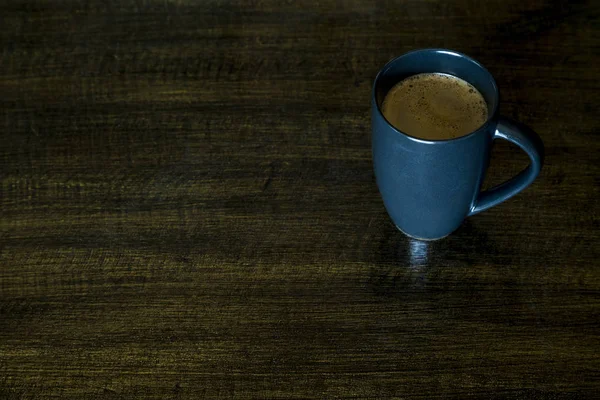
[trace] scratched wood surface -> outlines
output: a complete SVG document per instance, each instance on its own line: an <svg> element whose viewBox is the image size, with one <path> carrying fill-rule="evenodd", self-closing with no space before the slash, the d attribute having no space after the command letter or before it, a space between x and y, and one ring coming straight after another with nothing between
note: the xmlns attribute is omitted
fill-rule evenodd
<svg viewBox="0 0 600 400"><path fill-rule="evenodd" d="M0 8L0 399L11 399L420 398L592 398L600 392L599 127L600 3L591 1L316 1L98 1L2 0ZM468 220L448 239L428 244L410 241L393 228L380 199L371 168L369 98L373 76L390 58L420 47L448 47L479 59L495 75L502 93L502 113L531 125L546 142L546 163L539 179L521 195ZM525 166L527 158L511 145L499 143L494 149L487 185L500 183Z"/></svg>

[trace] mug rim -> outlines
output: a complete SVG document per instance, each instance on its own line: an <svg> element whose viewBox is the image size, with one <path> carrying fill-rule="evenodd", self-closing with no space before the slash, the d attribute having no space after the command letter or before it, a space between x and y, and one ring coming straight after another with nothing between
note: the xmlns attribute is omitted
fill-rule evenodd
<svg viewBox="0 0 600 400"><path fill-rule="evenodd" d="M497 114L499 106L499 91L495 80L492 74L479 62L466 54L453 50L442 48L424 48L410 51L400 55L387 62L379 71L376 76L373 85L371 98L379 115L391 129L407 138L419 143L428 144L439 144L463 140L467 140L471 137L486 129L495 118ZM409 134L398 129L386 119L377 101L376 92L380 78L397 62L403 58L416 53L441 53L456 56L466 60L485 72L489 77L492 84L495 97L495 103L491 112L486 120L480 127L469 133L456 138L444 139L423 139ZM447 73L439 70L439 73Z"/></svg>

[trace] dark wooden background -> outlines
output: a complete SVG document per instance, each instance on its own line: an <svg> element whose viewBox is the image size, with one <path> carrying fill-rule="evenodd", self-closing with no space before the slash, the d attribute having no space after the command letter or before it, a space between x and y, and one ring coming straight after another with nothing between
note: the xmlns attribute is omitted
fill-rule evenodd
<svg viewBox="0 0 600 400"><path fill-rule="evenodd" d="M103 399L500 398L531 399L592 398L600 392L599 127L600 3L592 1L262 1L114 0L106 1L1 0L0 5L0 399ZM545 141L547 156L541 177L521 195L468 220L449 238L429 244L411 241L395 230L382 205L371 167L369 97L374 74L393 56L421 47L449 47L479 59L495 75L502 93L502 112L533 127ZM487 185L507 180L527 163L525 154L501 142L495 147Z"/></svg>

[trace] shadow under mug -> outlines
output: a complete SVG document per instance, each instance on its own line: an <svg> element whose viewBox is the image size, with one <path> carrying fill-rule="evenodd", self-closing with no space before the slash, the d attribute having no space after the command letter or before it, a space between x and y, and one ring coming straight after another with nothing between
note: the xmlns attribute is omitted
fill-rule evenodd
<svg viewBox="0 0 600 400"><path fill-rule="evenodd" d="M442 49L424 49L410 52L394 59L385 65L375 79L372 94L372 146L374 170L377 183L387 211L397 228L410 237L423 240L435 240L447 236L460 226L465 217L476 214L498 204L522 191L536 179L543 165L544 146L538 135L529 128L498 114L499 94L494 78L481 64L465 55L454 51ZM402 80L415 74L436 72L453 75L471 84L478 89L485 99L488 109L488 119L480 128L469 134L449 140L426 140L417 138L392 126L382 114L381 106L386 95L393 86ZM495 139L504 139L515 144L527 153L531 161L528 167L507 182L480 193L489 162L492 145Z"/></svg>

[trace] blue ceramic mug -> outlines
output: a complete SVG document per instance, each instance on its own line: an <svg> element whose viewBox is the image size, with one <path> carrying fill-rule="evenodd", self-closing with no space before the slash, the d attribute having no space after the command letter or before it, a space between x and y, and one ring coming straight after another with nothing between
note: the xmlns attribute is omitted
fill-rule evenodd
<svg viewBox="0 0 600 400"><path fill-rule="evenodd" d="M494 78L481 64L465 55L454 51L439 49L425 49L411 52L394 59L384 66L375 79L372 94L372 145L374 169L377 183L388 213L399 230L416 239L431 240L443 238L459 227L465 217L476 214L498 204L522 191L536 179L542 167L544 150L541 139L530 128L498 115L499 93ZM453 75L475 86L483 96L488 106L488 119L480 128L469 134L449 140L425 140L414 137L393 127L382 114L381 107L386 94L396 84L407 77L417 74L435 72ZM493 141L500 138L513 143L526 152L531 161L529 166L509 181L488 190L480 192L488 165Z"/></svg>

